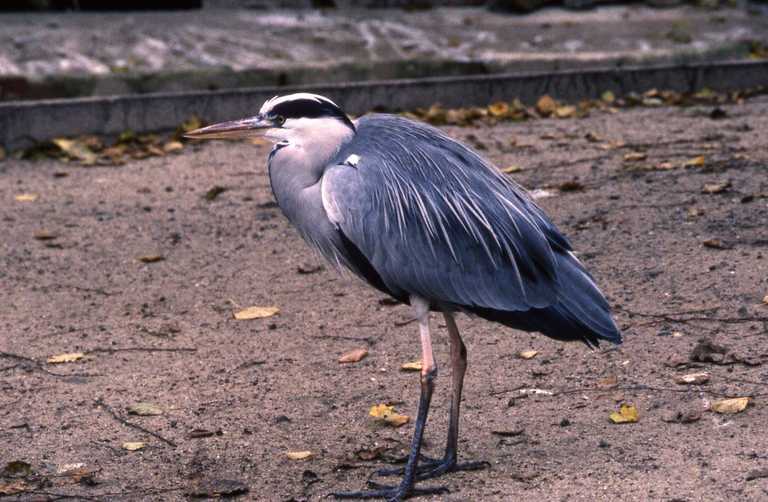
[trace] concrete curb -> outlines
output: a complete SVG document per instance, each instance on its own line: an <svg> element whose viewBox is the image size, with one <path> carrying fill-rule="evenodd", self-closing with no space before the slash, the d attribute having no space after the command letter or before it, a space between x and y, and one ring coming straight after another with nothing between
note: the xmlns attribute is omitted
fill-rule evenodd
<svg viewBox="0 0 768 502"><path fill-rule="evenodd" d="M653 88L683 92L691 92L705 87L718 91L744 89L768 85L768 61L748 61L744 62L717 62L692 65L613 69L574 70L549 73L434 78L286 87L266 87L208 92L194 92L0 103L0 143L7 149L21 148L55 137L93 133L116 134L129 129L139 132L174 128L193 114L211 122L243 117L256 112L263 101L275 95L304 90L328 95L350 113L359 114L375 109L392 111L413 109L439 103L448 107L483 105L496 101L518 98L525 103L532 103L544 93L566 102L597 97L607 89L619 96L632 92L640 92Z"/></svg>

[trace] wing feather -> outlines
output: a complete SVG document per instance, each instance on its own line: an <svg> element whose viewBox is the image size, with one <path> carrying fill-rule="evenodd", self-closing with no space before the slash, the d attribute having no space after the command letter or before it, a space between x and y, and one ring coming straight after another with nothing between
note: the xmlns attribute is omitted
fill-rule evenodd
<svg viewBox="0 0 768 502"><path fill-rule="evenodd" d="M359 120L355 138L341 149L335 160L325 171L322 182L323 205L332 222L369 262L389 290L401 295L416 294L438 303L513 311L520 311L553 305L558 297L558 263L554 250L570 251L570 245L524 191L471 150L431 127L389 115L371 115ZM354 154L359 158L354 168L342 161Z"/></svg>

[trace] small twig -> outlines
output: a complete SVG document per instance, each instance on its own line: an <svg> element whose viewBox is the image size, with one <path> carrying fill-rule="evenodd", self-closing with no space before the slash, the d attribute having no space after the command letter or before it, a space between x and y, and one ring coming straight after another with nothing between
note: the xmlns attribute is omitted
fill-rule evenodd
<svg viewBox="0 0 768 502"><path fill-rule="evenodd" d="M95 401L97 405L102 407L116 420L124 425L135 429L150 435L160 440L173 447L177 447L176 443L164 437L157 433L147 429L137 424L130 422L122 417L100 398Z"/></svg>
<svg viewBox="0 0 768 502"><path fill-rule="evenodd" d="M44 367L44 363L35 359L20 355L6 352L0 352L0 357L4 357L21 361L31 365L36 369L46 374L53 376L66 378L67 377L86 377L101 376L100 374L78 373L73 373L65 374L53 372Z"/></svg>
<svg viewBox="0 0 768 502"><path fill-rule="evenodd" d="M142 347L127 347L123 348L97 348L85 352L86 354L101 353L131 352L196 352L197 348L182 347L180 348L164 348Z"/></svg>
<svg viewBox="0 0 768 502"><path fill-rule="evenodd" d="M398 327L406 326L407 325L417 321L417 319L415 318L411 318L403 321L394 321L394 325Z"/></svg>

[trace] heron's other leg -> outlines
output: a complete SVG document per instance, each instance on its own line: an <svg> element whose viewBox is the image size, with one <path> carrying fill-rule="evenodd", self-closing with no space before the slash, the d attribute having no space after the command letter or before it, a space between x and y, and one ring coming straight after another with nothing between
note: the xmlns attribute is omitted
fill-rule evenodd
<svg viewBox="0 0 768 502"><path fill-rule="evenodd" d="M412 495L432 494L448 492L444 487L428 488L413 488L416 480L416 470L420 454L423 436L434 387L434 381L437 375L437 368L434 359L429 328L429 304L422 298L413 296L410 301L419 324L422 352L422 368L420 376L421 390L416 422L409 455L404 471L404 476L399 486L390 487L371 482L368 483L375 490L366 492L338 493L333 495L338 498L385 498L392 501L400 501Z"/></svg>
<svg viewBox="0 0 768 502"><path fill-rule="evenodd" d="M479 470L490 466L489 462L481 461L477 462L457 463L457 446L459 434L459 424L460 408L463 386L463 382L467 366L467 352L458 330L453 312L444 311L444 316L449 334L450 354L452 373L452 392L448 433L445 453L442 460L424 459L419 466L417 480L427 479L458 470ZM390 475L403 472L403 469L379 470L378 475Z"/></svg>

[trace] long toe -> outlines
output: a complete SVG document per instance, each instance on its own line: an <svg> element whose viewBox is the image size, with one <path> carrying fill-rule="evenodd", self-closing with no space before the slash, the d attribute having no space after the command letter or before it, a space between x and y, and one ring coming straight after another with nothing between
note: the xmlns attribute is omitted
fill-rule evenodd
<svg viewBox="0 0 768 502"><path fill-rule="evenodd" d="M448 461L443 462L426 468L427 469L417 471L416 481L432 479L448 473L459 471L472 471L485 469L491 467L490 463L486 461L478 461L459 463Z"/></svg>
<svg viewBox="0 0 768 502"><path fill-rule="evenodd" d="M368 486L372 489L367 491L345 492L334 493L331 495L338 499L385 499L390 502L398 502L413 497L428 495L433 495L449 493L448 487L405 487L401 485L395 486L385 485L369 481Z"/></svg>
<svg viewBox="0 0 768 502"><path fill-rule="evenodd" d="M423 455L419 455L419 462L416 470L417 474L422 472L426 472L434 469L445 462L443 459L437 459ZM371 476L380 476L384 477L389 476L402 476L405 472L405 466L400 467L386 468L377 470L372 473Z"/></svg>

